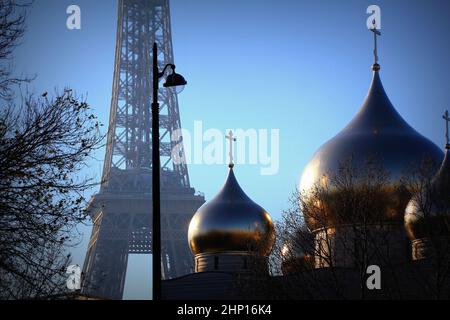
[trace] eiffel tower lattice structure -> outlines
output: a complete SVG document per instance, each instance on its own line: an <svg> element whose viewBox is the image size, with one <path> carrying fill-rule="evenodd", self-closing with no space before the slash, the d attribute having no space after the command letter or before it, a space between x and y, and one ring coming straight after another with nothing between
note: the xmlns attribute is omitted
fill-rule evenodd
<svg viewBox="0 0 450 320"><path fill-rule="evenodd" d="M95 296L113 299L122 299L129 254L150 254L152 246L152 193L151 189L152 173L151 109L152 93L152 47L155 42L158 48L158 62L160 69L169 63L174 63L171 32L169 0L118 0L118 23L113 84L107 144L100 191L91 199L88 210L93 222L93 228L83 269L83 293ZM190 273L193 269L193 259L187 241L187 231L189 222L194 213L204 202L204 197L196 192L190 185L187 167L182 160L184 154L177 94L171 90L160 89L158 98L160 105L161 203L162 276L164 280Z"/></svg>

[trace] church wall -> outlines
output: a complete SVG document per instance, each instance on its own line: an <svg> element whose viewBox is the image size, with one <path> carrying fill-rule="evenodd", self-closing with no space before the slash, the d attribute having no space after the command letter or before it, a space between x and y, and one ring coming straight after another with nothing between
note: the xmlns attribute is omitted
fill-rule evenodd
<svg viewBox="0 0 450 320"><path fill-rule="evenodd" d="M346 226L341 226L334 228L321 229L314 232L315 236L315 267L320 268L333 266L340 267L354 268L372 264L381 265L393 265L406 263L411 260L411 247L403 226L399 224L388 224L390 225Z"/></svg>

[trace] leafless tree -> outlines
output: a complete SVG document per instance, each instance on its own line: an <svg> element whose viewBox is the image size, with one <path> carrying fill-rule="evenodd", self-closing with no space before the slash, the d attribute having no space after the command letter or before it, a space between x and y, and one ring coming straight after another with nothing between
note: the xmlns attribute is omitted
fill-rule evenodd
<svg viewBox="0 0 450 320"><path fill-rule="evenodd" d="M0 99L5 100L11 100L13 97L13 87L18 84L31 81L31 77L18 77L13 75L12 60L12 54L15 48L19 45L20 41L24 34L26 29L25 22L26 15L25 8L28 7L28 3L20 4L14 0L0 0Z"/></svg>
<svg viewBox="0 0 450 320"><path fill-rule="evenodd" d="M427 262L411 260L411 246L403 225L402 216L406 205L414 194L427 194L426 198L433 197L429 187L431 178L436 172L436 164L424 162L419 169L409 168L394 185L388 174L375 157L367 160L365 164L356 166L352 159L340 164L338 171L332 175L324 176L309 192L295 191L291 197L291 208L284 212L282 218L277 224L277 239L270 261L270 267L273 276L285 275L279 278L278 291L275 295L290 299L403 299L412 297L437 298L448 297L449 276L448 245L446 253ZM378 293L367 289L367 267L373 264L381 266L385 287ZM448 197L448 190L438 197ZM439 249L443 249L442 242L432 242L440 245ZM389 220L392 214L396 214L395 219Z"/></svg>
<svg viewBox="0 0 450 320"><path fill-rule="evenodd" d="M67 246L72 244L73 227L86 219L83 193L93 185L93 180L80 174L87 165L87 161L95 149L100 147L103 138L99 130L100 125L86 101L77 97L70 89L55 93L55 98L51 98L47 93L37 96L30 94L18 97L14 94L16 86L30 80L14 77L11 67L12 54L25 31L25 7L12 0L0 0L0 299L44 298L65 291L65 272L71 256L67 254Z"/></svg>
<svg viewBox="0 0 450 320"><path fill-rule="evenodd" d="M437 177L434 164L426 160L421 167L411 169L410 174L403 176L404 183L411 191L414 195L410 204L411 210L416 212L416 221L412 223L406 223L407 232L411 238L415 238L419 245L416 253L414 253L416 261L416 267L411 270L414 277L429 294L430 297L437 299L446 299L450 298L450 177L448 172L439 172L439 177Z"/></svg>
<svg viewBox="0 0 450 320"><path fill-rule="evenodd" d="M86 103L78 101L71 92L65 92L53 100L29 97L21 108L10 107L2 109L0 115L0 210L0 296L7 298L36 297L48 292L47 286L51 286L57 275L64 271L68 259L61 256L65 244L69 244L72 229L79 223L85 220L83 192L92 186L93 181L79 175L92 151L100 146L102 138L99 132L99 124Z"/></svg>

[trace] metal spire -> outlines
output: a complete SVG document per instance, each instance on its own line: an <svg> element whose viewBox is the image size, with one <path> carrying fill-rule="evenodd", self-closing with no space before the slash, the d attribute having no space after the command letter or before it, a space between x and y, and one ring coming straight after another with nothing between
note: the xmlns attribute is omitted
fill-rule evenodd
<svg viewBox="0 0 450 320"><path fill-rule="evenodd" d="M374 52L374 57L375 63L374 61L373 69L374 71L378 71L380 68L379 64L378 63L379 59L378 58L377 39L377 36L381 36L381 32L378 30L377 29L376 22L377 21L373 20L373 28L369 30L372 31L374 35L374 49L373 54Z"/></svg>
<svg viewBox="0 0 450 320"><path fill-rule="evenodd" d="M233 158L233 142L236 142L236 138L233 136L233 132L230 130L228 135L225 137L230 141L229 144L229 167L232 168L234 167Z"/></svg>
<svg viewBox="0 0 450 320"><path fill-rule="evenodd" d="M449 126L450 118L448 110L446 110L443 116L442 116L446 123L446 149L450 149L450 145L449 130Z"/></svg>

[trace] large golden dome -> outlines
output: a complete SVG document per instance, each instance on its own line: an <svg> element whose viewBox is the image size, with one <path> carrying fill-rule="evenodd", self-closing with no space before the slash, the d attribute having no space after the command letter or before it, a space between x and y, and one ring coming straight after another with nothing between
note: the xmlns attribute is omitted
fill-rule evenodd
<svg viewBox="0 0 450 320"><path fill-rule="evenodd" d="M239 185L235 177L232 166L230 166L229 174L223 187L216 197L202 206L193 217L189 226L188 237L191 250L195 255L210 253L247 253L256 254L262 256L268 256L272 249L275 239L275 235L274 226L270 216L264 209L254 202L246 195Z"/></svg>
<svg viewBox="0 0 450 320"><path fill-rule="evenodd" d="M409 194L406 198L404 193L400 194L398 187L401 183L401 179L407 169L418 166L425 160L431 160L437 165L442 161L443 153L436 145L413 129L397 112L390 101L383 87L379 73L379 65L373 65L373 77L368 94L362 106L356 116L340 133L320 147L304 169L300 183L300 190L305 195L311 195L315 187L329 181L331 177L341 174L342 165L350 160L353 165L360 168L370 159L375 159L380 166L388 175L388 185L379 195L381 199L388 199L389 203L376 214L381 221L403 222L405 208L409 200ZM322 227L356 222L340 212L339 219L336 215L336 209L332 200L327 203L321 203L324 213L324 225L317 225L316 219L312 220L306 217L308 225L312 230ZM328 199L334 199L333 190L331 186Z"/></svg>
<svg viewBox="0 0 450 320"><path fill-rule="evenodd" d="M425 188L412 198L405 211L405 225L408 236L412 240L437 237L450 237L450 146L447 145L446 155L441 167L428 188Z"/></svg>

